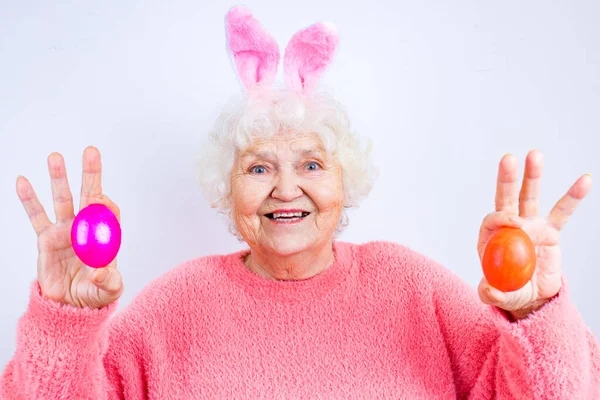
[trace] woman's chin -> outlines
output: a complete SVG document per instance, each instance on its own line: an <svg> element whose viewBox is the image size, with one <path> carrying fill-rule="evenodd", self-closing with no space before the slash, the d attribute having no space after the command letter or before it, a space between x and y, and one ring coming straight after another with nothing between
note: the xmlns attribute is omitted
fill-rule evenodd
<svg viewBox="0 0 600 400"><path fill-rule="evenodd" d="M290 256L297 254L310 249L310 245L309 241L306 236L298 238L290 237L282 237L282 235L270 241L270 248L273 253L279 257L283 257Z"/></svg>

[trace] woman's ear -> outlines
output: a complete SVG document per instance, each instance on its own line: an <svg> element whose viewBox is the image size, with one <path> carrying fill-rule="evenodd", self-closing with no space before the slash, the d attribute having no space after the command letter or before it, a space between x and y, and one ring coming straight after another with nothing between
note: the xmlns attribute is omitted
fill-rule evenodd
<svg viewBox="0 0 600 400"><path fill-rule="evenodd" d="M233 56L238 75L247 92L259 87L271 86L275 79L280 58L279 47L274 39L253 16L250 11L240 5L231 9L226 16L226 23L227 45Z"/></svg>
<svg viewBox="0 0 600 400"><path fill-rule="evenodd" d="M339 40L337 30L333 24L329 23L317 23L297 32L291 39L286 48L284 59L284 75L286 84L289 89L302 94L309 94L315 90L319 80L331 62L335 53Z"/></svg>

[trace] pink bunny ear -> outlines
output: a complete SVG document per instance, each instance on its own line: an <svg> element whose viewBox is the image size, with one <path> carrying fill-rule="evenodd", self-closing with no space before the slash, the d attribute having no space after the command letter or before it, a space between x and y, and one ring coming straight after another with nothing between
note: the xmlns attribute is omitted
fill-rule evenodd
<svg viewBox="0 0 600 400"><path fill-rule="evenodd" d="M329 23L317 23L296 33L292 38L286 47L284 61L284 77L288 88L302 94L308 94L315 90L319 80L332 60L339 41L337 31L334 25Z"/></svg>
<svg viewBox="0 0 600 400"><path fill-rule="evenodd" d="M226 15L226 26L228 37L227 44L233 55L240 79L247 90L251 90L256 87L271 85L275 79L280 58L279 48L276 42L246 8L239 6L231 9Z"/></svg>

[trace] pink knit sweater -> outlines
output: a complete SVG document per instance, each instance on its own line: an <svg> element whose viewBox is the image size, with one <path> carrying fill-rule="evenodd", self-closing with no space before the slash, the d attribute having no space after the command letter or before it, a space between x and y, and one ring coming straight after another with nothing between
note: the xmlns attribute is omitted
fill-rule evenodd
<svg viewBox="0 0 600 400"><path fill-rule="evenodd" d="M435 262L404 247L382 241L359 245L335 242L335 263L321 274L303 281L269 281L247 270L240 259L247 252L199 258L180 265L146 287L125 309L113 316L115 304L100 310L80 309L56 303L41 296L37 280L32 285L30 306L19 321L16 351L0 380L1 399L284 399L373 399L377 398L430 399L470 398L475 399L600 399L600 347L568 296L566 285L559 295L526 319L512 323L501 310L482 304L473 290Z"/></svg>

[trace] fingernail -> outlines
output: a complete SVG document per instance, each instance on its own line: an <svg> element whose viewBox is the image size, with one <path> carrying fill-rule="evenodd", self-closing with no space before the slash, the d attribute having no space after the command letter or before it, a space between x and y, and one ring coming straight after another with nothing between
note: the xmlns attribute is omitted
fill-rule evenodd
<svg viewBox="0 0 600 400"><path fill-rule="evenodd" d="M106 279L108 275L108 271L105 267L103 270L99 272L96 278L96 282L102 284Z"/></svg>
<svg viewBox="0 0 600 400"><path fill-rule="evenodd" d="M586 175L590 176L591 177L592 177L591 173L587 173Z"/></svg>
<svg viewBox="0 0 600 400"><path fill-rule="evenodd" d="M492 293L492 291L490 287L488 287L486 291L487 293L488 298L493 302L497 302L498 301Z"/></svg>
<svg viewBox="0 0 600 400"><path fill-rule="evenodd" d="M497 289L490 287L488 287L488 292L491 298L498 302L502 303L503 302L506 300L506 296L505 296L504 292L500 291Z"/></svg>

